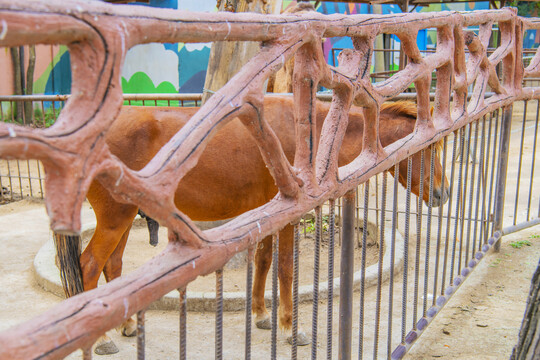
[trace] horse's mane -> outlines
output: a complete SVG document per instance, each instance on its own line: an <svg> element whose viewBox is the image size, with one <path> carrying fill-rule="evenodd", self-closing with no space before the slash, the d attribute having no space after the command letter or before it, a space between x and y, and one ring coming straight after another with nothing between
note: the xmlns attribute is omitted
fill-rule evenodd
<svg viewBox="0 0 540 360"><path fill-rule="evenodd" d="M382 104L380 111L391 115L400 116L405 116L410 117L416 119L417 115L417 107L415 103L410 101L397 101L395 102L387 102Z"/></svg>
<svg viewBox="0 0 540 360"><path fill-rule="evenodd" d="M395 116L405 116L413 119L417 119L417 107L416 103L410 101L402 100L400 101L383 103L380 111ZM444 143L442 139L434 144L437 155L440 155L443 149Z"/></svg>

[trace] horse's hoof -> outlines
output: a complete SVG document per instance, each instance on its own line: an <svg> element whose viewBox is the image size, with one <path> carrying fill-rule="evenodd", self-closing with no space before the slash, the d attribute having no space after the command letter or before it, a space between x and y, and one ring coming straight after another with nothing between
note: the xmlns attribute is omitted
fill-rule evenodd
<svg viewBox="0 0 540 360"><path fill-rule="evenodd" d="M136 335L137 333L137 327L136 322L131 319L129 319L126 323L122 325L121 330L122 335L126 337L132 337Z"/></svg>
<svg viewBox="0 0 540 360"><path fill-rule="evenodd" d="M122 335L126 337L132 337L136 335L137 333L136 327L135 329L122 328Z"/></svg>
<svg viewBox="0 0 540 360"><path fill-rule="evenodd" d="M303 332L298 332L297 337L297 345L300 346L305 346L310 344L311 343L311 339ZM287 339L288 342L291 346L293 343L293 336L288 336Z"/></svg>
<svg viewBox="0 0 540 360"><path fill-rule="evenodd" d="M266 319L259 320L255 322L256 326L260 329L264 329L268 330L272 328L271 319L269 318L264 318Z"/></svg>
<svg viewBox="0 0 540 360"><path fill-rule="evenodd" d="M112 340L109 341L105 342L104 342L97 345L94 350L95 354L100 355L109 355L114 354L119 352L119 350Z"/></svg>

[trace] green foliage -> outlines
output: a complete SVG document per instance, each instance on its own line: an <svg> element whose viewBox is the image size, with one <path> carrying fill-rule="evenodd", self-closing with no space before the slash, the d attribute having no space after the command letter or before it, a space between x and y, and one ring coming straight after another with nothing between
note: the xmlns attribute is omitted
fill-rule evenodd
<svg viewBox="0 0 540 360"><path fill-rule="evenodd" d="M314 218L310 218L312 219L301 219L300 223L304 226L305 226L306 232L311 233L316 231L316 222ZM329 227L329 216L325 215L323 216L322 217L322 228L323 232L324 232L328 231Z"/></svg>
<svg viewBox="0 0 540 360"><path fill-rule="evenodd" d="M526 1L512 1L506 6L517 7L519 16L530 17L537 17L540 12L540 3L538 2Z"/></svg>
<svg viewBox="0 0 540 360"><path fill-rule="evenodd" d="M523 247L524 245L529 246L533 245L532 244L530 241L526 240L518 240L520 241L515 241L510 243L510 245L514 248L518 249Z"/></svg>
<svg viewBox="0 0 540 360"><path fill-rule="evenodd" d="M41 108L34 108L34 117L32 126L41 128L46 127L52 126L58 117L60 113L61 109L57 108L50 107L43 112ZM0 121L7 123L12 123L16 124L23 125L23 121L21 116L17 117L17 107L10 104L7 106L2 106L2 117Z"/></svg>
<svg viewBox="0 0 540 360"><path fill-rule="evenodd" d="M34 123L36 127L49 127L53 125L60 113L60 109L54 109L51 107L47 108L44 114L41 109L35 109L34 112Z"/></svg>

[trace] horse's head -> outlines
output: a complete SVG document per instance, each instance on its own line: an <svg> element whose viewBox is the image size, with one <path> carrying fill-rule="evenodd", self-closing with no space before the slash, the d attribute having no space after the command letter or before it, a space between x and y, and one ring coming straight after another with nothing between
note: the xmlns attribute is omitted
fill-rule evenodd
<svg viewBox="0 0 540 360"><path fill-rule="evenodd" d="M449 197L449 182L442 170L442 166L440 158L440 154L442 147L442 143L436 143L435 147L433 164L434 170L432 205L434 207L438 207L445 203ZM412 156L411 179L411 190L417 197L420 193L422 157L422 150ZM424 167L423 192L422 197L425 203L429 204L430 184L431 148L428 148L423 151L424 155ZM407 174L408 160L402 160L399 165L399 181L406 189L407 185ZM393 167L391 171L393 175Z"/></svg>

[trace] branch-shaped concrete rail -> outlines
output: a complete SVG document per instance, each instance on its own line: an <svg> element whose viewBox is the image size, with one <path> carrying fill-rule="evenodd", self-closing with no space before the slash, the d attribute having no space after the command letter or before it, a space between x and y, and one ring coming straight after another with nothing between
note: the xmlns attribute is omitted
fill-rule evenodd
<svg viewBox="0 0 540 360"><path fill-rule="evenodd" d="M538 53L524 73L521 60L522 35L525 28L540 28L538 19L523 21L510 9L464 13L451 12L383 15L323 15L311 11L279 16L220 13L194 13L134 6L114 6L99 2L52 0L48 1L0 0L0 46L15 46L30 44L66 44L71 52L72 94L55 125L48 129L31 129L11 124L0 124L0 158L41 159L46 171L46 201L52 230L73 234L80 230L80 209L91 180L98 178L120 201L133 202L169 228L169 244L165 251L133 273L92 291L71 298L39 317L0 334L0 357L14 359L63 357L76 349L89 347L97 337L173 289L183 287L197 277L220 269L232 256L297 219L304 213L328 199L339 197L374 175L466 124L499 107L509 105L517 99L539 97L537 89L520 87L523 75L537 75L540 61ZM201 42L226 41L262 41L262 49L227 85L217 92L141 171L133 171L112 155L103 136L121 109L122 102L120 75L126 52L134 45L153 42ZM252 134L279 189L278 195L271 201L216 229L201 232L189 218L175 207L172 199L178 182L195 165L212 135L233 118L240 118ZM265 121L263 103L263 83L294 55L296 64L294 87L296 153L293 165L288 162L272 129ZM378 133L379 108L384 101L404 91L413 82L418 92L418 119L415 133L384 148L380 144ZM407 67L386 81L372 84L369 78L374 38L383 32L399 35L410 61ZM337 157L347 125L349 109L352 103L365 107L363 152L351 164L338 168ZM354 48L340 54L340 67L327 66L320 46L321 38L334 36L352 36ZM318 84L334 90L331 107L318 142L315 133L315 97ZM415 39L419 29L437 28L437 51L426 57L418 50ZM502 30L502 46L488 58L486 54L486 39L496 21ZM438 73L434 117L430 116L429 89L433 70ZM479 40L463 30L468 26L482 26ZM474 83L474 104L467 104L467 87ZM504 82L500 83L493 70L501 62ZM488 83L497 94L484 99ZM474 61L465 62L466 45Z"/></svg>

